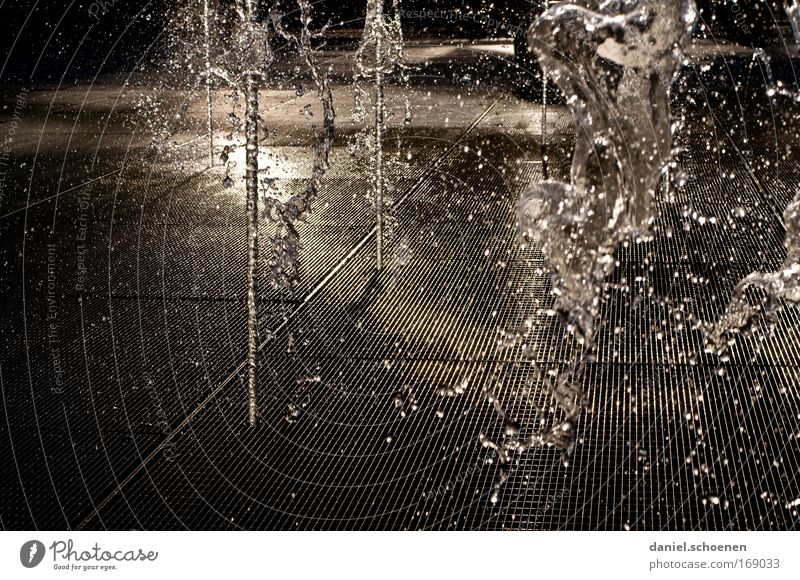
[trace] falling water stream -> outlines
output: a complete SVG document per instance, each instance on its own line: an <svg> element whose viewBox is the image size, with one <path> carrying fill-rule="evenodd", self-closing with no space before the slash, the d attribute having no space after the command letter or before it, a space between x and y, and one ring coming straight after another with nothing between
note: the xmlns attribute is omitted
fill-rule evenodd
<svg viewBox="0 0 800 580"><path fill-rule="evenodd" d="M370 152L373 163L374 202L376 215L376 270L382 270L384 266L385 218L385 198L386 186L384 174L384 147L383 142L386 130L385 93L385 78L397 69L402 69L403 43L399 4L399 0L394 0L392 15L387 15L384 10L383 0L368 0L365 26L355 59L355 82L368 79L374 79L373 96L374 120L371 142L365 148ZM356 105L353 119L360 122L365 120L365 108L366 95L359 85L356 89ZM410 121L411 103L406 98L406 122Z"/></svg>
<svg viewBox="0 0 800 580"><path fill-rule="evenodd" d="M209 4L210 0L203 0L203 17L204 39L205 72L206 92L207 118L207 127L209 146L209 166L213 168L214 162L214 147L213 124L212 76L211 61L211 25L210 21L211 17Z"/></svg>
<svg viewBox="0 0 800 580"><path fill-rule="evenodd" d="M317 54L312 41L324 33L324 28L316 32L311 32L312 14L312 4L310 0L298 0L302 25L299 36L291 34L284 29L277 14L272 14L272 22L279 34L297 47L304 59L317 90L317 96L322 108L322 127L314 126L316 141L314 148L314 159L310 178L303 191L283 201L274 189L274 179L267 178L263 182L262 191L265 208L263 214L267 221L276 226L274 234L269 237L271 249L268 263L274 284L280 289L289 290L299 281L300 247L300 236L297 230L297 224L305 219L321 191L324 176L330 165L330 153L333 146L336 118L333 97L328 76L318 63Z"/></svg>
<svg viewBox="0 0 800 580"><path fill-rule="evenodd" d="M229 188L236 184L232 175L237 166L230 156L239 146L235 136L243 126L244 131L247 240L247 415L250 426L258 422L258 368L257 357L260 345L260 335L258 322L259 260L265 259L272 275L274 286L289 291L299 279L299 235L295 225L305 218L321 190L323 178L329 166L329 158L334 136L335 113L332 94L327 76L318 65L317 54L311 41L322 32L311 33L312 12L310 0L298 0L301 17L301 31L296 34L288 33L281 24L281 15L271 12L269 23L258 19L258 0L235 0L237 18L227 47L219 47L217 60L212 65L211 0L203 0L202 16L205 41L202 53L204 72L193 83L181 109L180 118L198 91L201 82L205 80L208 137L213 166L212 76L234 91L231 96L232 110L228 116L230 125L229 144L224 146L220 157L225 166L223 186ZM259 165L260 135L269 135L259 112L259 89L269 78L274 56L271 44L275 33L298 48L317 88L317 95L322 107L322 127L315 127L314 161L309 179L303 191L284 200L275 193L275 178L262 178L262 169ZM271 226L267 235L270 246L267 259L260 255L259 222L265 218ZM236 113L242 95L245 107L243 124ZM263 211L259 211L259 197L263 198Z"/></svg>

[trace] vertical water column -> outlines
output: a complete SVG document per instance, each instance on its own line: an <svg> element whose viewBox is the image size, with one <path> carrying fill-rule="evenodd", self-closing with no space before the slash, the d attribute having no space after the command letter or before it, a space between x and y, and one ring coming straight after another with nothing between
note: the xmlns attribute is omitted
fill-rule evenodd
<svg viewBox="0 0 800 580"><path fill-rule="evenodd" d="M382 0L377 0L375 7L373 30L377 32L375 40L376 59L375 74L375 192L376 218L376 267L378 271L383 269L383 196L384 191L383 168L383 136L385 120L384 115L384 104L383 37L384 25L383 20L384 12Z"/></svg>
<svg viewBox="0 0 800 580"><path fill-rule="evenodd" d="M247 318L248 340L247 369L248 421L251 426L255 426L258 419L258 406L257 395L258 373L257 358L259 342L257 300L258 290L257 268L258 264L258 125L258 74L256 69L258 63L248 62L244 80L246 105L245 116L246 157L247 249L248 253L247 270ZM250 37L251 42L255 40L254 36L257 14L257 0L245 0L244 16L248 21L244 23L246 32Z"/></svg>
<svg viewBox="0 0 800 580"><path fill-rule="evenodd" d="M381 271L384 266L384 232L387 220L385 202L386 187L384 171L384 158L383 141L386 131L385 78L398 70L404 70L401 63L403 41L400 20L399 0L394 0L392 4L394 12L387 15L383 0L367 0L364 32L355 57L355 80L369 80L372 88L372 97L374 109L374 133L365 130L363 141L359 140L359 146L364 143L371 156L371 168L374 174L373 198L376 212L376 268ZM356 106L353 119L360 123L365 120L366 89L356 86ZM410 103L407 103L406 120L410 120Z"/></svg>
<svg viewBox="0 0 800 580"><path fill-rule="evenodd" d="M547 108L548 104L547 98L548 80L547 72L542 67L542 91L541 114L541 130L542 134L541 141L541 152L543 179L545 180L549 179L548 164ZM544 0L544 7L546 11L549 6L549 0Z"/></svg>
<svg viewBox="0 0 800 580"><path fill-rule="evenodd" d="M211 69L210 44L210 24L209 20L210 16L209 4L209 0L203 0L204 5L203 8L204 31L205 37L205 66L206 86L207 108L207 128L209 144L209 166L213 167L214 163L213 148L213 116L212 95L211 78L212 74Z"/></svg>
<svg viewBox="0 0 800 580"><path fill-rule="evenodd" d="M204 10L203 14L204 22L205 46L205 62L206 84L207 110L207 128L209 144L209 165L213 167L214 163L213 152L213 113L212 98L211 75L210 40L210 25L209 0L203 0L204 4Z"/></svg>

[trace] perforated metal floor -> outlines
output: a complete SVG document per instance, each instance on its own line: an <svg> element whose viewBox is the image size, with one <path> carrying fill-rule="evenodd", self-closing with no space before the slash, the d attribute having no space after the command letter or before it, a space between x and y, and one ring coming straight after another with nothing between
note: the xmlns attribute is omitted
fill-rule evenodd
<svg viewBox="0 0 800 580"><path fill-rule="evenodd" d="M528 345L540 365L556 370L573 366L581 354L558 320L539 313L552 301L542 255L518 240L513 207L520 192L542 176L540 107L505 95L458 87L436 88L426 120L448 118L446 126L395 127L389 135L403 162L390 169L395 224L388 268L374 272L374 235L367 180L339 142L322 203L302 230L302 284L291 297L266 289L261 297L261 426L245 426L244 223L242 198L222 188L220 171L187 170L179 177L171 163L140 158L117 173L53 197L52 190L32 190L29 201L11 201L0 220L7 268L4 283L2 386L5 430L0 514L5 528L291 529L797 529L800 492L800 329L797 311L785 310L770 337L738 344L725 364L704 353L699 332L678 327L666 303L679 304L707 321L719 314L736 282L751 270L775 268L783 261L781 213L799 183L791 103L781 102L782 115L766 130L762 125L770 109L755 90L733 93L724 83L689 78L686 93L708 99L686 107L679 166L688 183L660 202L655 241L620 249L615 282L631 291L610 291L604 302L596 358L580 370L587 400L568 467L554 449L529 450L511 469L495 504L489 500L501 470L479 436L502 440L503 422L484 392L490 391L528 434L551 399L518 343L507 345L501 332L529 328ZM550 177L566 177L572 125L565 108L549 110ZM308 135L272 144L295 159L299 176L308 163L301 144ZM747 117L729 107L732 95L749 102ZM722 227L741 206L747 210L736 229ZM202 156L203 145L187 140L186 157ZM300 177L283 181L285 188L302 186ZM748 150L741 152L743 130L749 131Z"/></svg>

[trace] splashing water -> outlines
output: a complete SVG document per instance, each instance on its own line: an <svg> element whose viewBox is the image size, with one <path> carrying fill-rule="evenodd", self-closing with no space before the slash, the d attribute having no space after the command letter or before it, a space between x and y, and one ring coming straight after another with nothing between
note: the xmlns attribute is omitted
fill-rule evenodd
<svg viewBox="0 0 800 580"><path fill-rule="evenodd" d="M669 162L673 143L668 94L697 17L694 2L610 0L598 3L597 11L568 3L550 8L531 25L528 42L548 74L567 98L567 103L578 124L570 182L544 181L523 192L517 209L523 232L537 240L554 271L552 277L557 311L562 314L581 343L591 343L604 278L615 269L614 251L619 243L631 237L647 238L653 221L652 209L659 179Z"/></svg>
<svg viewBox="0 0 800 580"><path fill-rule="evenodd" d="M787 257L779 271L769 273L755 272L743 279L735 288L729 305L717 324L713 325L707 333L708 344L707 350L722 353L726 348L731 335L739 333L748 335L760 316L771 317L782 307L781 301L800 308L800 190L794 199L783 214L784 224L786 231L785 242ZM760 295L753 304L752 294L759 289Z"/></svg>
<svg viewBox="0 0 800 580"><path fill-rule="evenodd" d="M606 277L616 268L615 249L627 239L645 240L650 238L659 181L668 168L673 151L669 95L698 15L693 0L672 1L618 0L588 0L581 5L561 3L546 10L530 27L527 41L547 74L566 97L566 103L578 123L569 183L547 180L535 184L522 194L517 207L521 232L538 243L551 268L552 291L556 298L552 313L560 315L584 352L585 361L592 358L595 325ZM501 458L508 453L546 444L560 449L565 465L574 445L576 422L585 403L582 388L582 361L577 361L567 370L539 369L539 378L552 396L561 416L547 429L523 440L506 434L501 445L494 444Z"/></svg>
<svg viewBox="0 0 800 580"><path fill-rule="evenodd" d="M548 427L548 422L545 417L549 414L547 409L541 409L537 414L537 419L532 422L536 427L535 432L527 434L523 433L523 426L513 418L490 388L484 388L483 394L502 421L502 432L496 441L482 432L479 437L481 445L492 452L499 466L499 477L493 487L490 501L493 505L498 502L501 489L519 463L520 457L529 450L546 447L551 447L560 451L562 463L566 468L570 463L570 458L575 446L576 424L581 410L585 404L580 386L575 383L577 373L565 373L561 376L553 376L553 372L548 372L540 369L539 378L553 398L560 411L563 418ZM499 367L495 371L495 380L498 375Z"/></svg>

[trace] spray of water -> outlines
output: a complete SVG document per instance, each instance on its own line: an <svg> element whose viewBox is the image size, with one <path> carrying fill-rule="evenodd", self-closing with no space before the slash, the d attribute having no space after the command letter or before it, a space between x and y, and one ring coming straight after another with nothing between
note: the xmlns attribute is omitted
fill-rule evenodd
<svg viewBox="0 0 800 580"><path fill-rule="evenodd" d="M737 334L750 335L755 329L760 318L772 318L786 303L800 308L800 190L784 213L783 217L786 232L785 241L788 256L778 271L769 273L757 272L752 273L742 280L734 289L730 303L718 323L714 324L707 333L707 350L722 354Z"/></svg>
<svg viewBox="0 0 800 580"><path fill-rule="evenodd" d="M159 72L151 76L152 82L149 89L136 87L139 97L136 104L139 115L132 119L142 132L152 135L150 146L151 152L164 162L173 156L175 143L173 139L176 133L184 129L188 109L200 93L204 79L208 79L214 74L210 72L215 40L210 24L211 14L206 18L205 8L210 5L211 0L200 0L201 4L197 4L197 0L188 0L170 6L167 14L168 22L165 28L169 31L160 38L157 52L169 56L165 60L155 59L147 65ZM176 88L183 89L182 99L175 105L174 92ZM203 36L209 22L209 36ZM204 42L197 44L196 38L204 38Z"/></svg>

